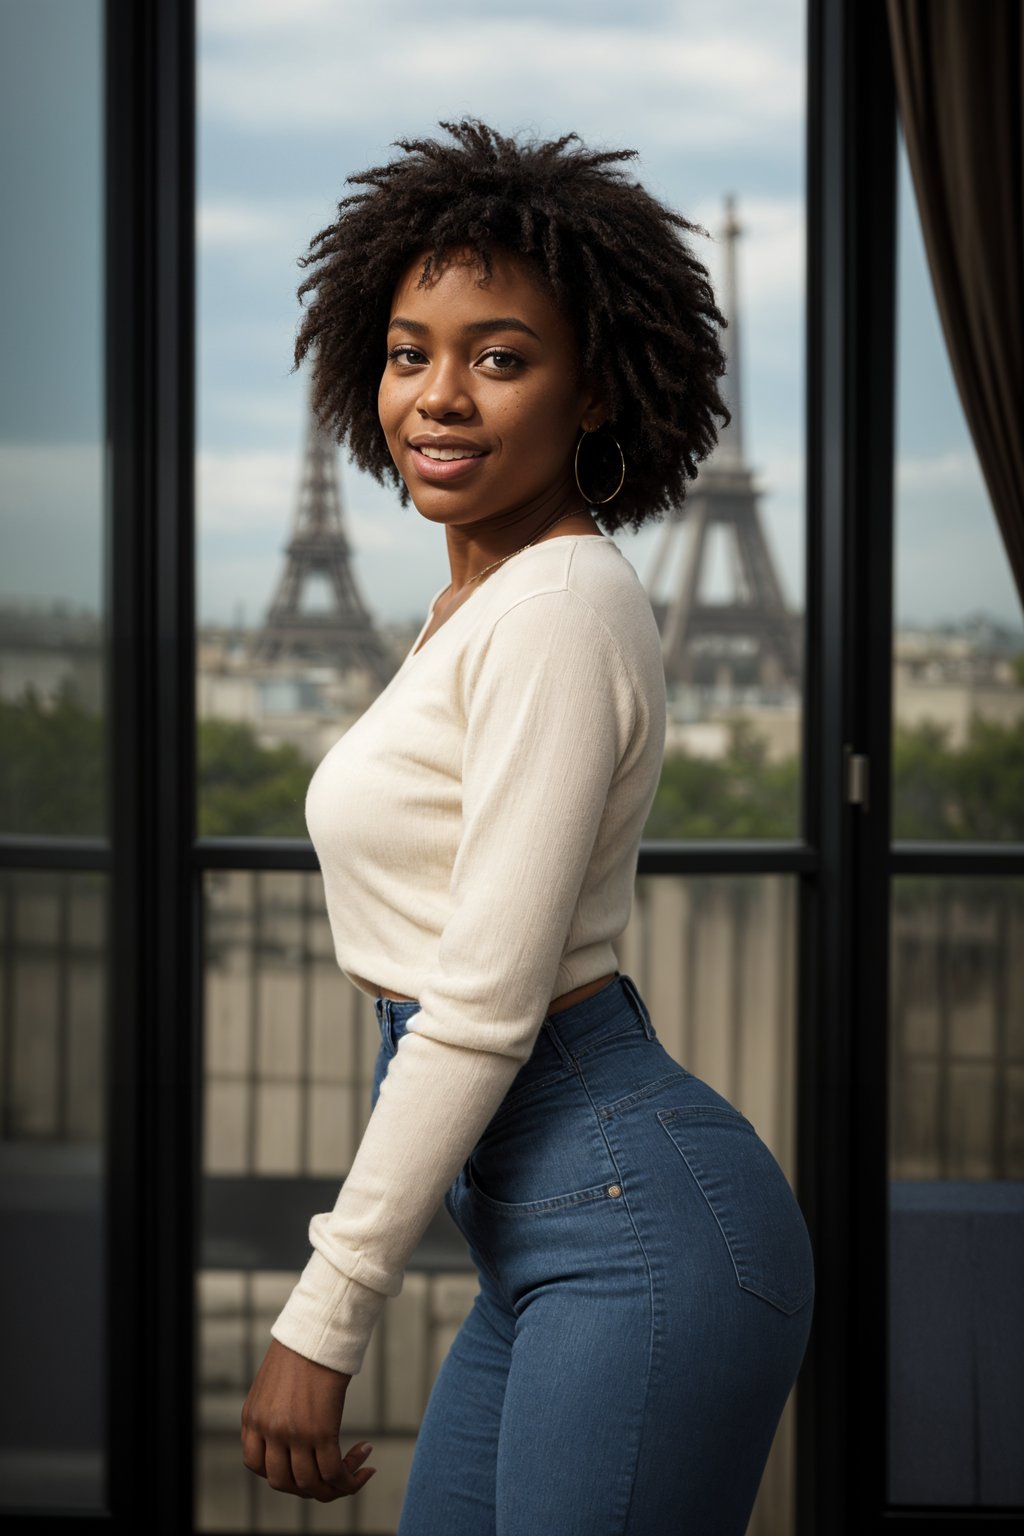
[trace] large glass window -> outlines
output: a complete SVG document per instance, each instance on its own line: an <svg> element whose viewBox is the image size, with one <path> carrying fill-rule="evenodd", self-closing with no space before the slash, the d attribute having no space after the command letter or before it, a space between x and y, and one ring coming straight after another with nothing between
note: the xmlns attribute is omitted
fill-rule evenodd
<svg viewBox="0 0 1024 1536"><path fill-rule="evenodd" d="M105 679L104 305L103 300L103 7L95 0L40 0L4 7L0 27L0 193L4 227L0 248L0 723L0 838L18 837L17 864L0 875L0 1337L4 1385L0 1401L0 1507L96 1509L105 1503L106 1384L104 1063L106 1051L107 884L79 843L77 869L61 869L58 844L50 843L46 869L34 869L24 840L39 836L64 842L102 834L106 828Z"/></svg>
<svg viewBox="0 0 1024 1536"><path fill-rule="evenodd" d="M803 665L804 193L805 13L803 0L774 0L769 7L639 4L631 8L455 4L430 34L408 0L362 10L318 0L295 14L199 0L197 545L198 830L201 836L304 837L303 803L312 768L397 668L449 571L440 532L352 466L311 426L304 375L288 372L298 315L296 258L334 214L348 174L390 158L394 139L438 133L437 120L476 114L498 128L639 148L638 176L710 234L691 237L728 319L726 395L735 420L690 490L683 515L617 541L644 581L662 629L670 719L663 778L646 832L654 839L798 838ZM378 1037L372 1006L337 973L318 875L280 870L208 871L205 884L203 1223L199 1284L198 1521L199 1529L311 1528L318 1512L292 1508L243 1470L237 1448L238 1412L275 1316L308 1252L308 1215L330 1206L364 1128ZM667 1049L743 1107L794 1178L795 886L789 877L683 878L643 878L619 960L648 996ZM347 1399L346 1423L373 1440L380 1473L342 1515L353 1531L394 1529L420 1416L435 1373L476 1289L462 1238L441 1209L377 1330ZM793 1529L793 1404L783 1417L751 1530L778 1536Z"/></svg>
<svg viewBox="0 0 1024 1536"><path fill-rule="evenodd" d="M39 4L5 7L0 55L0 185L5 213L0 255L0 332L4 338L0 380L0 472L3 554L0 564L0 833L94 835L105 829L103 715L105 679L103 566L104 562L102 216L102 7L97 0L41 0Z"/></svg>
<svg viewBox="0 0 1024 1536"><path fill-rule="evenodd" d="M1001 841L1024 839L1024 804L1020 771L1024 742L1024 617L952 374L925 255L904 138L899 133L898 190L897 431L895 499L895 630L893 656L893 834L897 839Z"/></svg>
<svg viewBox="0 0 1024 1536"><path fill-rule="evenodd" d="M889 1056L889 1501L895 1505L1008 1506L1024 1504L1024 1466L1018 1451L1024 1414L1024 1333L1019 1299L1024 1289L1024 1140L1024 945L1024 883L1014 877L958 875L952 857L944 874L898 877L892 887ZM895 553L893 834L902 841L1019 843L1024 835L1024 637L1020 604L955 388L926 264L903 137L899 139L899 322Z"/></svg>

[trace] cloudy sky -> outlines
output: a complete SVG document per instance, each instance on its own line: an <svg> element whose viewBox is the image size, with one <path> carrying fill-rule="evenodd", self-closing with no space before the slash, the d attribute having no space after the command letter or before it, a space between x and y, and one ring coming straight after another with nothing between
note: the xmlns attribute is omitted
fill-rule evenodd
<svg viewBox="0 0 1024 1536"><path fill-rule="evenodd" d="M259 621L274 589L295 500L306 414L304 376L289 372L298 318L296 257L333 214L348 174L391 157L395 138L433 133L437 120L475 114L502 130L554 136L574 128L589 144L639 149L636 173L658 195L711 233L690 238L717 288L721 275L723 201L732 193L743 232L738 246L744 442L789 603L803 604L803 476L805 13L799 0L635 0L627 12L618 0L452 0L429 17L406 0L199 0L199 70L197 491L200 619ZM100 241L88 215L99 195L99 120L83 60L98 60L98 0L70 7L37 0L34 23L0 68L3 171L33 214L32 238L8 247L3 318L19 342L26 369L0 396L0 472L10 533L0 577L0 596L63 597L94 606L100 589L99 398L87 381L98 373ZM1014 624L1022 617L945 359L904 164L901 169L897 607L901 622L934 622L984 609ZM345 462L339 463L346 515L366 603L382 619L419 618L430 595L449 579L442 533ZM43 48L62 117L57 121L26 85ZM620 541L643 576L658 530ZM38 22L51 11L69 44L55 60L52 32Z"/></svg>

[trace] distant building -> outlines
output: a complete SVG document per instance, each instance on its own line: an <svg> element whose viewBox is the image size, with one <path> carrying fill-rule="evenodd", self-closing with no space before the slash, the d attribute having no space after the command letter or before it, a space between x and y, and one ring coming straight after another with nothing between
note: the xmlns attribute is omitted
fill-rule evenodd
<svg viewBox="0 0 1024 1536"><path fill-rule="evenodd" d="M369 669L340 670L322 662L292 658L261 659L259 642L261 631L207 625L197 635L196 705L198 718L232 720L249 724L263 747L292 744L314 763L360 715L381 690ZM405 626L381 626L377 632L381 653L391 671L396 670L420 628L419 621Z"/></svg>
<svg viewBox="0 0 1024 1536"><path fill-rule="evenodd" d="M42 701L50 701L65 693L87 711L101 713L104 707L105 643L102 625L97 614L60 603L42 604L0 603L0 698L12 703L32 690Z"/></svg>
<svg viewBox="0 0 1024 1536"><path fill-rule="evenodd" d="M903 726L917 726L927 721L946 729L949 746L959 748L966 739L972 714L1008 727L1024 716L1024 630L1003 625L981 613L958 622L930 628L904 629L896 632L894 643L894 717Z"/></svg>

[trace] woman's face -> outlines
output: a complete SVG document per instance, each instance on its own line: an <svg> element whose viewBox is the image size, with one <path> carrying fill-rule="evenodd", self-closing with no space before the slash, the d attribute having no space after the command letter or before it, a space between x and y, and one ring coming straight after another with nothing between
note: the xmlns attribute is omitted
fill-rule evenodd
<svg viewBox="0 0 1024 1536"><path fill-rule="evenodd" d="M419 512L431 521L464 528L493 521L514 523L574 490L573 457L581 425L596 426L605 416L596 398L580 377L577 346L571 325L522 260L496 250L490 280L481 284L482 269L474 251L459 252L423 287L417 287L423 263L422 255L410 263L394 294L387 337L387 359L378 394L379 416L391 454Z"/></svg>

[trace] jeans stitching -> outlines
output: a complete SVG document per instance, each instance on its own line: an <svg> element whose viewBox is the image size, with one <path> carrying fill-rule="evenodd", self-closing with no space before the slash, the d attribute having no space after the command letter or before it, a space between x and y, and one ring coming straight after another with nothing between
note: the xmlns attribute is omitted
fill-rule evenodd
<svg viewBox="0 0 1024 1536"><path fill-rule="evenodd" d="M574 1061L580 1062L601 1046L607 1043L635 1033L641 1032L648 1038L643 1028L642 1021L632 1020L630 1023L621 1028L602 1035L596 1039L588 1041L585 1045L574 1054Z"/></svg>
<svg viewBox="0 0 1024 1536"><path fill-rule="evenodd" d="M507 1110L517 1107L534 1093L546 1087L567 1081L577 1074L576 1069L560 1066L547 1075L533 1082L527 1082L517 1089L513 1086L488 1123L487 1130L505 1115Z"/></svg>
<svg viewBox="0 0 1024 1536"><path fill-rule="evenodd" d="M499 1212L515 1215L531 1215L591 1202L595 1200L616 1198L608 1195L608 1181L579 1191L528 1202L505 1202L497 1200L481 1189L472 1174L471 1159L467 1159L466 1168L467 1184L472 1193L483 1203Z"/></svg>
<svg viewBox="0 0 1024 1536"><path fill-rule="evenodd" d="M606 1120L650 1096L669 1082L683 1083L685 1077L690 1075L685 1068L677 1067L676 1070L658 1078L620 1099L599 1107L598 1113L601 1118Z"/></svg>

